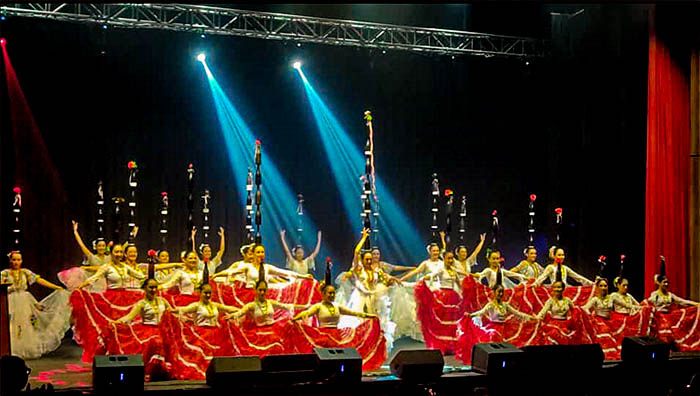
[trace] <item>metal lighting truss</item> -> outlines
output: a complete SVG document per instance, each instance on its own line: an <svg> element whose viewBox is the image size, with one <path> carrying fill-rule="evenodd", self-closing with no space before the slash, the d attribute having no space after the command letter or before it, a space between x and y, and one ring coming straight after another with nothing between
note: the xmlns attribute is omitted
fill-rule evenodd
<svg viewBox="0 0 700 396"><path fill-rule="evenodd" d="M299 43L316 43L396 50L404 50L427 54L499 56L522 58L548 57L548 42L544 40L460 31L373 23L231 9L226 8L184 4L118 4L74 3L5 3L0 9L4 15L43 18L63 21L100 23L108 26L128 28L145 28L260 38L266 39L289 40Z"/></svg>

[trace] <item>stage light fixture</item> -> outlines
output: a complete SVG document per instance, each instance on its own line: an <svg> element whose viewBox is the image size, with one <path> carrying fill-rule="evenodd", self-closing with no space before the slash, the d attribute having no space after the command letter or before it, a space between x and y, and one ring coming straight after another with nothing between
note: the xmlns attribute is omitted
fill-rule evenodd
<svg viewBox="0 0 700 396"><path fill-rule="evenodd" d="M295 61L293 64L293 68L297 70L301 69L301 65L302 65L300 61Z"/></svg>
<svg viewBox="0 0 700 396"><path fill-rule="evenodd" d="M297 47L301 47L303 45L301 43L297 43Z"/></svg>
<svg viewBox="0 0 700 396"><path fill-rule="evenodd" d="M0 17L0 21L2 21L6 20L6 16L5 15L1 15Z"/></svg>
<svg viewBox="0 0 700 396"><path fill-rule="evenodd" d="M206 38L206 36L203 32L200 36L202 39Z"/></svg>
<svg viewBox="0 0 700 396"><path fill-rule="evenodd" d="M105 24L103 24L102 27L103 30L106 30L107 29L107 25Z"/></svg>
<svg viewBox="0 0 700 396"><path fill-rule="evenodd" d="M206 57L205 53L199 53L196 58L197 60L198 61L204 63L206 59Z"/></svg>

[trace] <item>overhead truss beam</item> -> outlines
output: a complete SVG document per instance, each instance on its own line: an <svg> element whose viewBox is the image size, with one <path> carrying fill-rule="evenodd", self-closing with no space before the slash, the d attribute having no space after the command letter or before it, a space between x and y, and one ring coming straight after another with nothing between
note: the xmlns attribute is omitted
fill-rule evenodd
<svg viewBox="0 0 700 396"><path fill-rule="evenodd" d="M224 35L283 40L306 43L315 43L449 55L472 55L532 58L549 56L548 42L544 40L450 30L373 23L241 10L185 4L108 4L86 3L6 3L0 7L0 11L7 15L50 19L62 21L99 23L109 26L127 28L145 28Z"/></svg>

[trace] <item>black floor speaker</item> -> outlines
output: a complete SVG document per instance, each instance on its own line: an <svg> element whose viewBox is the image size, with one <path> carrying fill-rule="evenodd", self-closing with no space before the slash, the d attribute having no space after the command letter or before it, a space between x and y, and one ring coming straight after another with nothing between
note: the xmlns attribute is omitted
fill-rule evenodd
<svg viewBox="0 0 700 396"><path fill-rule="evenodd" d="M92 370L93 382L93 387L95 391L101 391L108 390L113 391L117 390L121 392L142 392L144 389L144 363L141 355L98 355L94 357Z"/></svg>
<svg viewBox="0 0 700 396"><path fill-rule="evenodd" d="M262 379L262 368L260 356L240 356L238 357L214 357L211 361L206 372L206 381L209 386L214 387L220 387L231 386L231 384L242 385L255 384Z"/></svg>
<svg viewBox="0 0 700 396"><path fill-rule="evenodd" d="M514 372L521 368L523 360L524 352L520 349L509 343L481 343L473 345L472 350L472 367L475 371L491 375L497 375L503 373Z"/></svg>
<svg viewBox="0 0 700 396"><path fill-rule="evenodd" d="M321 381L331 382L356 383L361 381L362 373L362 358L354 348L313 348L318 360L317 373L317 379Z"/></svg>
<svg viewBox="0 0 700 396"><path fill-rule="evenodd" d="M318 356L313 352L312 354L269 355L262 358L262 370L266 379L276 383L300 383L316 381L316 370L318 363Z"/></svg>
<svg viewBox="0 0 700 396"><path fill-rule="evenodd" d="M622 344L621 358L626 364L643 365L652 364L658 364L668 361L671 349L671 344L666 343L654 337L624 337Z"/></svg>
<svg viewBox="0 0 700 396"><path fill-rule="evenodd" d="M440 350L435 350L422 349L418 350L401 350L391 359L390 367L392 374L402 379L417 382L434 380L442 376L444 365L444 361L443 356Z"/></svg>

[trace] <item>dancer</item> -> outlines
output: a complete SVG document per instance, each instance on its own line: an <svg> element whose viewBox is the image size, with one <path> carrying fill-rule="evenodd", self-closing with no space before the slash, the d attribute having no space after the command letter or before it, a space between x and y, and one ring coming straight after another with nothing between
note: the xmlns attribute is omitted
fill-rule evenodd
<svg viewBox="0 0 700 396"><path fill-rule="evenodd" d="M137 263L138 250L135 244L127 244L124 250L124 262L125 266L129 267L142 273L142 274L146 274L148 270L148 263ZM164 263L155 265L155 271L159 272L182 266L182 263ZM142 284L141 280L132 277L130 280L126 282L126 288L131 289L140 289Z"/></svg>
<svg viewBox="0 0 700 396"><path fill-rule="evenodd" d="M451 289L458 293L461 293L461 281L464 277L470 275L454 265L458 262L455 259L453 252L447 251L444 256L444 265L422 278L427 281L432 281L433 289Z"/></svg>
<svg viewBox="0 0 700 396"><path fill-rule="evenodd" d="M386 360L386 342L377 315L349 310L341 305L335 303L335 289L331 282L331 262L327 259L325 279L320 285L323 295L323 301L300 313L291 320L295 323L291 339L294 344L296 353L312 353L314 348L355 348L363 359L363 371L378 370ZM349 315L367 319L355 329L338 328L338 323L341 315ZM309 326L299 321L311 317L317 318L319 326Z"/></svg>
<svg viewBox="0 0 700 396"><path fill-rule="evenodd" d="M253 288L259 277L259 269L261 265L265 268L266 273L286 279L307 279L312 280L313 276L309 274L303 275L292 271L284 270L270 264L265 264L265 250L264 246L260 244L253 247L254 263L242 263L237 271L228 273L229 278L241 274L245 276L246 287Z"/></svg>
<svg viewBox="0 0 700 396"><path fill-rule="evenodd" d="M436 243L431 243L427 246L427 250L429 254L429 258L420 263L418 266L398 279L401 281L405 281L411 278L416 275L421 275L424 273L432 273L438 270L443 264L443 262L440 257L440 249Z"/></svg>
<svg viewBox="0 0 700 396"><path fill-rule="evenodd" d="M562 295L566 286L563 280L563 265L559 264L555 274L555 281L552 286L552 294L540 311L536 316L538 320L543 321L542 330L534 344L545 345L554 344L565 345L587 343L591 343L590 337L586 337L585 331L573 301Z"/></svg>
<svg viewBox="0 0 700 396"><path fill-rule="evenodd" d="M461 270L461 271L470 274L472 268L477 265L476 258L477 260L478 255L483 247L485 240L486 234L482 233L480 236L480 241L472 252L472 254L468 256L468 251L466 245L460 245L455 248L454 252L456 257L455 260L455 266ZM447 247L445 240L445 232L440 232L441 239L443 247L443 251L446 251Z"/></svg>
<svg viewBox="0 0 700 396"><path fill-rule="evenodd" d="M124 248L120 245L114 245L111 251L111 259L109 263L100 267L95 274L84 281L78 288L83 288L93 283L99 279L105 279L107 289L123 289L134 283L136 279L143 280L147 277L138 270L124 264Z"/></svg>
<svg viewBox="0 0 700 396"><path fill-rule="evenodd" d="M521 274L506 270L501 267L502 258L499 249L487 249L486 257L488 261L488 267L481 271L482 272L472 274L479 282L486 277L489 287L493 287L496 283L498 273L500 273L503 278L503 284L505 288L512 288L517 285L511 280L508 278L515 278L523 282L527 280L526 276Z"/></svg>
<svg viewBox="0 0 700 396"><path fill-rule="evenodd" d="M525 275L529 279L537 279L543 273L545 269L540 264L536 262L537 254L537 249L533 246L528 246L523 252L526 258L523 260L516 266L510 269L511 272L518 273Z"/></svg>
<svg viewBox="0 0 700 396"><path fill-rule="evenodd" d="M613 285L617 288L617 292L615 292L610 295L610 299L613 305L613 311L622 314L633 314L641 309L639 302L630 294L628 292L629 281L621 276L619 276L614 279Z"/></svg>
<svg viewBox="0 0 700 396"><path fill-rule="evenodd" d="M286 268L287 268L299 274L305 275L311 273L315 270L315 261L314 261L320 250L322 236L322 232L319 230L317 234L317 243L315 249L308 257L304 258L304 248L300 245L295 246L290 252L285 239L286 230L280 230L280 237L284 251L286 255Z"/></svg>
<svg viewBox="0 0 700 396"><path fill-rule="evenodd" d="M471 354L473 345L485 342L509 342L521 346L527 343L527 340L532 339L536 333L537 323L528 326L516 325L508 315L512 315L522 321L532 321L535 317L519 311L503 300L504 290L502 274L499 270L496 274L496 279L492 289L493 295L491 300L478 311L464 314L458 324L456 350L456 358L471 365Z"/></svg>
<svg viewBox="0 0 700 396"><path fill-rule="evenodd" d="M203 271L198 268L199 259L197 253L194 251L189 251L185 257L185 269L175 269L173 273L169 279L161 285L161 289L170 289L177 286L181 295L193 295L195 291L201 284L203 276Z"/></svg>
<svg viewBox="0 0 700 396"><path fill-rule="evenodd" d="M154 379L169 379L171 368L165 360L165 348L159 327L163 313L173 310L172 306L163 298L157 296L159 285L155 277L155 268L156 252L152 250L149 260L148 276L141 286L144 291L144 298L136 303L128 314L116 320L111 321L113 330L106 332L107 353L120 355L129 354L141 354L143 359L145 372L145 380L150 381ZM140 322L132 323L137 317L141 318Z"/></svg>
<svg viewBox="0 0 700 396"><path fill-rule="evenodd" d="M216 255L212 259L212 250L210 245L205 243L201 244L199 248L199 251L203 258L198 263L199 270L202 270L205 262L207 260L210 274L216 273L216 269L221 265L223 256L225 249L225 239L223 227L219 227L218 235L220 236L220 242L219 249ZM192 251L196 251L195 246L195 237L197 230L193 227L191 236L192 244Z"/></svg>
<svg viewBox="0 0 700 396"><path fill-rule="evenodd" d="M22 268L22 254L13 250L9 255L9 269L5 269L0 272L0 282L10 285L7 290L8 294L10 341L13 355L26 359L35 359L58 348L65 333L69 327L71 309L68 303L69 293L62 288L44 279L26 268ZM35 283L54 290L55 290L39 303L32 294L27 291L28 286Z"/></svg>
<svg viewBox="0 0 700 396"><path fill-rule="evenodd" d="M225 282L230 285L237 281L245 282L245 277L241 269L243 264L253 264L255 258L253 250L254 244L249 244L241 246L240 251L243 259L235 262L226 269L215 274L210 277L214 280L224 277ZM237 276L233 276L232 274L237 274Z"/></svg>
<svg viewBox="0 0 700 396"><path fill-rule="evenodd" d="M415 267L397 265L386 262L381 260L381 252L378 247L374 247L371 251L373 260L372 264L374 269L380 269L389 275L393 272L403 272L415 269L413 268Z"/></svg>
<svg viewBox="0 0 700 396"><path fill-rule="evenodd" d="M553 286L558 272L558 269L561 268L562 275L562 281L566 287L568 285L567 281L570 276L572 278L582 285L586 286L589 285L593 285L593 282L583 276L578 274L569 267L563 264L565 257L565 253L563 248L555 246L550 247L550 257L554 257L554 262L547 266L537 279L533 283L534 286L540 286L548 277Z"/></svg>
<svg viewBox="0 0 700 396"><path fill-rule="evenodd" d="M658 312L669 313L673 305L689 307L694 306L699 306L700 303L684 299L669 291L669 282L665 273L665 259L662 255L661 260L660 273L654 276L654 281L657 286L657 290L653 291L647 300L651 305L655 307Z"/></svg>
<svg viewBox="0 0 700 396"><path fill-rule="evenodd" d="M72 221L74 236L85 257L84 265L97 267L105 264L110 261L110 257L107 253L107 244L102 238L98 239L93 242L95 253L92 253L84 244L78 230L78 222Z"/></svg>

